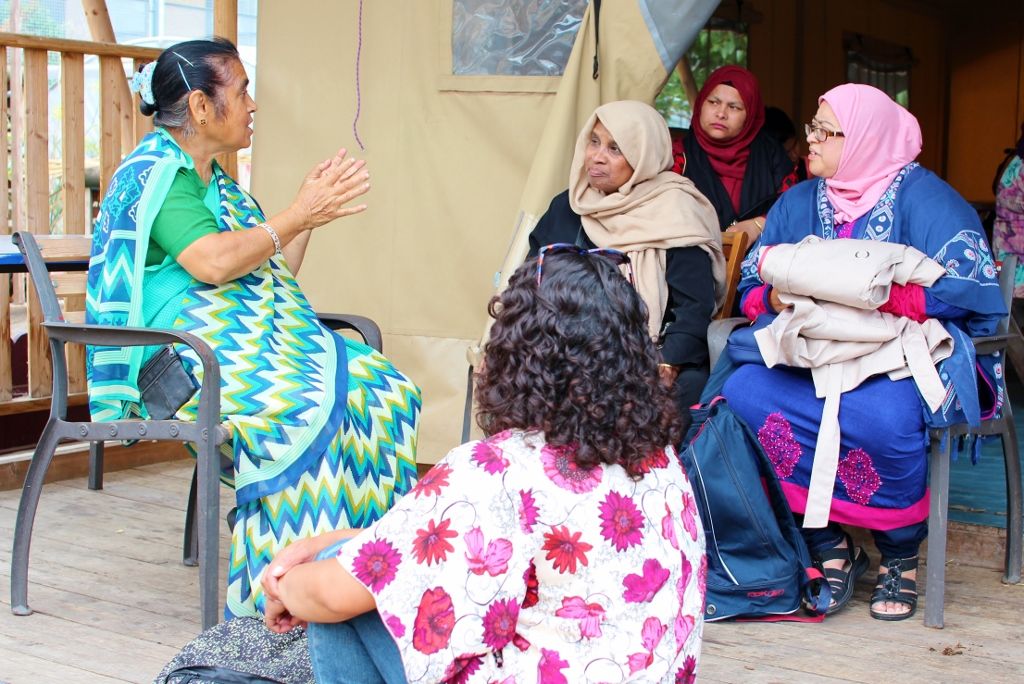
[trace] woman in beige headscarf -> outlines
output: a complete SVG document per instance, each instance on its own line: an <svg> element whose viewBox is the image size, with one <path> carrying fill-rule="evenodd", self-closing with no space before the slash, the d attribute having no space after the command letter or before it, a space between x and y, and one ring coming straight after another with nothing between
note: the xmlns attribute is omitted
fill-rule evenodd
<svg viewBox="0 0 1024 684"><path fill-rule="evenodd" d="M724 262L716 211L690 180L670 171L673 162L669 129L658 111L639 101L618 101L600 105L580 131L569 176L569 189L555 197L530 236L531 257L548 244L567 243L583 248L612 248L628 254L635 276L635 286L648 308L650 336L659 342L662 356L661 373L666 382L675 382L677 400L683 409L697 400L708 373L706 329L724 294Z"/></svg>

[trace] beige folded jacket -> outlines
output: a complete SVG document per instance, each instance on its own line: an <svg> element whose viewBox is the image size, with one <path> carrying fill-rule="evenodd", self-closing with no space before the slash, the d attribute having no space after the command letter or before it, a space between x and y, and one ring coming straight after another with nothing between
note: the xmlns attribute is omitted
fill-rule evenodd
<svg viewBox="0 0 1024 684"><path fill-rule="evenodd" d="M803 526L809 528L824 527L828 522L839 456L840 436L838 417L840 394L855 388L867 378L885 372L893 381L912 376L930 410L937 410L946 393L934 365L952 354L953 340L939 322L929 318L923 323L875 310L888 300L892 283L930 286L946 272L942 266L913 247L867 240L825 240L810 236L796 244L782 244L768 248L761 257L760 274L763 281L771 284L787 307L771 325L755 333L756 342L768 368L777 364L811 369L817 397L826 399L816 445Z"/></svg>

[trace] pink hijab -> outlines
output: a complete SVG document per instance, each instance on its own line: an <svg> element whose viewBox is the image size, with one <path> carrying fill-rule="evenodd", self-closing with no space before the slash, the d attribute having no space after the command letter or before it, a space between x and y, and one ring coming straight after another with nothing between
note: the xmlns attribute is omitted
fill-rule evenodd
<svg viewBox="0 0 1024 684"><path fill-rule="evenodd" d="M916 118L882 91L871 86L860 84L844 84L831 89L819 98L819 105L823 100L831 106L845 135L840 161L835 175L826 179L826 193L835 211L835 222L843 223L857 219L871 210L900 170L919 156L922 146L922 134Z"/></svg>

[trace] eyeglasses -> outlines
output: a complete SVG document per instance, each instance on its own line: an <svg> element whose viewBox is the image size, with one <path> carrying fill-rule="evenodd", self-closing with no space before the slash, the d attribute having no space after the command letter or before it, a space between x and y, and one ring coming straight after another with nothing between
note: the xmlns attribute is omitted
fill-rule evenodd
<svg viewBox="0 0 1024 684"><path fill-rule="evenodd" d="M628 271L628 278L631 284L635 286L633 269L630 259L625 253L615 249L603 248L585 249L574 244L564 243L556 243L541 247L538 253L537 268L537 285L541 284L544 261L547 255L562 253L569 253L585 255L597 255L608 259L618 266L625 266Z"/></svg>
<svg viewBox="0 0 1024 684"><path fill-rule="evenodd" d="M805 136L813 136L814 140L820 143L825 142L830 137L845 137L844 133L840 131L831 131L812 124L804 124Z"/></svg>

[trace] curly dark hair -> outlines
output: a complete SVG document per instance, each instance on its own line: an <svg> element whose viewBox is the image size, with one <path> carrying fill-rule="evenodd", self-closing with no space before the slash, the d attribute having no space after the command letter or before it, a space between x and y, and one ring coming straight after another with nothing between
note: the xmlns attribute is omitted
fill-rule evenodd
<svg viewBox="0 0 1024 684"><path fill-rule="evenodd" d="M507 290L492 299L487 310L495 320L476 382L477 422L488 436L509 428L542 430L549 445L571 447L577 466L590 469L601 463L621 465L633 478L641 477L652 454L681 439L679 413L670 391L659 381L656 349L647 331L647 311L640 297L609 259L596 255L558 253L545 255L542 283L537 284L536 259L529 259L512 276Z"/></svg>

